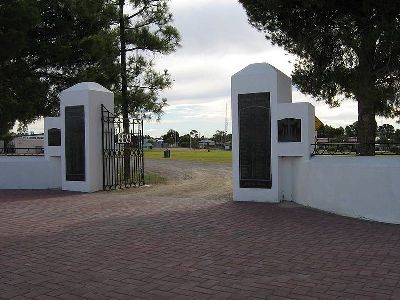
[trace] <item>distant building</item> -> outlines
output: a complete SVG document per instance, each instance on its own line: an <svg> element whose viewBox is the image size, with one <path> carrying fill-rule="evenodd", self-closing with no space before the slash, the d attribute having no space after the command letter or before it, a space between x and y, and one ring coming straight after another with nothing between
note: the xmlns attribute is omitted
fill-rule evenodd
<svg viewBox="0 0 400 300"><path fill-rule="evenodd" d="M215 141L207 139L204 139L199 141L199 148L204 149L204 148L215 147Z"/></svg>
<svg viewBox="0 0 400 300"><path fill-rule="evenodd" d="M26 153L35 154L39 154L43 153L44 145L44 134L31 134L29 135L22 135L16 136L9 144L8 143L6 148L11 149L12 149L14 153L19 154L28 154Z"/></svg>

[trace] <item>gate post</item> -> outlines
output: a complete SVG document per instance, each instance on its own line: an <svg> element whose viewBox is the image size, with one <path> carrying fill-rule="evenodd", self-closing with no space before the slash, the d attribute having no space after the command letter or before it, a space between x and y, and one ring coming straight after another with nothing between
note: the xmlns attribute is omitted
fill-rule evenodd
<svg viewBox="0 0 400 300"><path fill-rule="evenodd" d="M60 94L61 137L62 145L61 156L62 190L86 192L95 192L103 189L103 163L101 105L104 105L109 111L113 112L114 106L114 98L113 93L97 83L91 82L84 82L75 85L65 90Z"/></svg>
<svg viewBox="0 0 400 300"><path fill-rule="evenodd" d="M309 160L312 150L310 146L314 141L315 122L314 107L309 103L292 103L292 92L291 79L280 71L267 63L260 63L250 65L232 76L231 98L232 104L232 130L233 200L238 201L279 202L283 200L294 201L296 196L293 182L296 166L304 160Z"/></svg>

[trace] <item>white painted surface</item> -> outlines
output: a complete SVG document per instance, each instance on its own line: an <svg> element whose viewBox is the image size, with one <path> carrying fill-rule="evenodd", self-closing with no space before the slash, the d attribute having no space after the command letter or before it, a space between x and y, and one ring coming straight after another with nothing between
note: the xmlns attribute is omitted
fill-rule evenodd
<svg viewBox="0 0 400 300"><path fill-rule="evenodd" d="M286 76L270 65L265 63L259 63L250 65L232 76L231 89L232 125L232 149L233 199L236 201L275 202L279 202L278 179L277 133L277 108L278 98L281 99L287 95L287 89L281 86L282 90L278 90L278 76ZM271 162L272 184L271 189L260 189L240 188L239 161L239 135L238 112L238 94L260 93L263 92L270 92L271 116ZM290 78L285 78L280 81L289 82Z"/></svg>
<svg viewBox="0 0 400 300"><path fill-rule="evenodd" d="M102 178L103 171L102 166L102 137L101 114L101 103L111 112L113 112L114 104L114 98L113 93L96 83L90 82L84 82L76 85L62 92L60 96L61 101L60 108L61 124L62 134L61 138L63 143L65 140L65 106L84 105L85 121L85 181L66 181L66 174L65 147L62 147L61 156L62 188L64 190L87 192L93 192L102 190L103 179Z"/></svg>
<svg viewBox="0 0 400 300"><path fill-rule="evenodd" d="M383 222L400 224L400 159L393 157L326 157L321 156L306 160L299 160L293 167L293 187L294 201L301 204L322 210L346 216L372 220Z"/></svg>
<svg viewBox="0 0 400 300"><path fill-rule="evenodd" d="M307 102L303 103L290 103L278 104L277 115L277 119L279 120L287 118L295 118L301 120L301 142L278 142L278 156L296 156L309 158L312 151L310 145L314 143L315 129L315 109L313 105Z"/></svg>
<svg viewBox="0 0 400 300"><path fill-rule="evenodd" d="M37 157L13 156L0 156L0 189L54 189L61 188L61 165L60 158L54 157L48 158L48 159L43 156Z"/></svg>
<svg viewBox="0 0 400 300"><path fill-rule="evenodd" d="M291 163L288 158L278 160L279 155L280 157L289 156L310 158L310 146L314 138L314 107L309 103L292 103L292 92L291 79L280 71L267 63L251 64L232 76L232 89L231 93L232 109L232 142L233 188L233 200L238 201L278 202L284 198L287 200L292 199L291 182L292 178L291 173ZM271 157L272 189L241 189L239 182L239 141L238 106L238 94L259 93L262 92L270 92L271 118ZM302 120L302 138L300 143L278 143L278 120L285 118L297 118Z"/></svg>

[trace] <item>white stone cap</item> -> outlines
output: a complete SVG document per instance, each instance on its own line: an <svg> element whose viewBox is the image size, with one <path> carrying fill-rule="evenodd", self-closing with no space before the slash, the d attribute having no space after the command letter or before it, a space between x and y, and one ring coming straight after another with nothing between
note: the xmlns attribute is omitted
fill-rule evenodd
<svg viewBox="0 0 400 300"><path fill-rule="evenodd" d="M96 91L114 94L112 92L101 85L95 82L81 82L61 92L61 94L73 92L84 91Z"/></svg>
<svg viewBox="0 0 400 300"><path fill-rule="evenodd" d="M253 75L260 75L267 74L271 73L271 71L276 73L280 76L282 76L286 77L289 79L291 78L270 64L265 62L262 63L257 63L251 64L246 67L233 75L232 77L240 76Z"/></svg>

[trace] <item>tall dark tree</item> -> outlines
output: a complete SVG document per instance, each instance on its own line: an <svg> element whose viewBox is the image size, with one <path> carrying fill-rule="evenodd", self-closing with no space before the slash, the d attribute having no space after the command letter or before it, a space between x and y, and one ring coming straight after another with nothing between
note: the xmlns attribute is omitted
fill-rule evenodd
<svg viewBox="0 0 400 300"><path fill-rule="evenodd" d="M9 131L17 120L27 124L41 116L56 114L58 107L58 95L61 90L81 81L95 81L114 91L118 110L126 119L128 115L141 117L160 116L167 101L160 97L160 91L170 86L172 81L167 71L157 72L154 66L154 60L158 54L167 54L175 50L179 43L179 34L171 24L172 16L168 9L167 0L46 0L11 0L0 3L0 89L0 135Z"/></svg>
<svg viewBox="0 0 400 300"><path fill-rule="evenodd" d="M358 133L358 121L357 121L352 124L345 127L345 135L348 137L357 137Z"/></svg>
<svg viewBox="0 0 400 300"><path fill-rule="evenodd" d="M118 16L120 55L120 86L115 89L117 93L117 100L124 120L128 119L129 115L150 118L153 114L160 116L166 103L166 99L161 99L159 93L163 90L171 86L172 81L167 70L160 72L156 71L154 64L154 57L158 54L168 54L174 51L179 47L180 37L176 28L172 26L173 16L169 11L168 0L118 0Z"/></svg>
<svg viewBox="0 0 400 300"><path fill-rule="evenodd" d="M159 92L171 86L172 82L168 71L159 72L154 68L153 59L154 55L159 54L168 54L176 50L179 45L180 37L176 28L171 25L173 17L169 11L168 0L118 0L118 24L120 59L120 85L115 86L116 97L123 119L124 132L129 133L129 116L136 116L148 118L155 114L159 117L162 113L163 109L166 104L166 99L160 99ZM130 171L129 157L125 154L124 173L124 177L129 177ZM124 151L129 152L128 145Z"/></svg>
<svg viewBox="0 0 400 300"><path fill-rule="evenodd" d="M176 131L172 129L170 129L166 134L162 136L164 143L166 143L170 145L174 145L174 144L178 143L179 139L179 133Z"/></svg>
<svg viewBox="0 0 400 300"><path fill-rule="evenodd" d="M266 33L266 38L298 57L293 74L293 81L302 92L312 95L318 100L325 101L332 106L338 106L345 97L358 101L358 140L361 144L360 155L374 155L374 146L376 126L375 116L393 117L400 116L400 1L356 0L352 1L338 0L295 0L239 0L246 10L252 25Z"/></svg>
<svg viewBox="0 0 400 300"><path fill-rule="evenodd" d="M116 36L111 28L112 22L115 15L115 8L104 0L10 0L0 3L0 81L0 134L6 133L14 124L17 119L23 123L28 123L41 116L55 114L58 109L58 93L63 89L80 81L96 81L109 87L118 73L115 63L115 59L118 55L118 49L114 43Z"/></svg>

